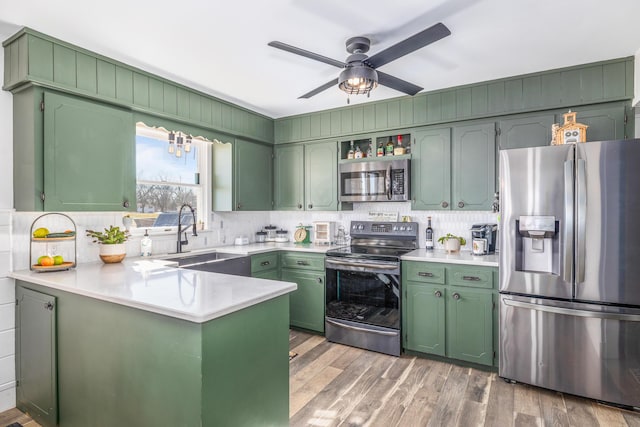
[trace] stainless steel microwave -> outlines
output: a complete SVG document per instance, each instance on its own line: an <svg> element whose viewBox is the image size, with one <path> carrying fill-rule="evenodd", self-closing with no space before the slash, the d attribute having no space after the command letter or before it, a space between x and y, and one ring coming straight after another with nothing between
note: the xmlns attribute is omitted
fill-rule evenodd
<svg viewBox="0 0 640 427"><path fill-rule="evenodd" d="M341 163L339 167L340 202L400 201L410 200L410 159L380 160L365 162Z"/></svg>

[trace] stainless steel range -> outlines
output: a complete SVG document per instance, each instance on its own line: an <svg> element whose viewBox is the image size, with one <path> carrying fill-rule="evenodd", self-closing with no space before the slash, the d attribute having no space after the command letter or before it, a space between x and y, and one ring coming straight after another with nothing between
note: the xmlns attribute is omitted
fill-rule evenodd
<svg viewBox="0 0 640 427"><path fill-rule="evenodd" d="M418 223L410 222L388 222L352 221L350 227L351 245L326 252L326 293L325 324L326 338L330 341L397 356L401 354L401 279L400 256L417 248L418 234Z"/></svg>

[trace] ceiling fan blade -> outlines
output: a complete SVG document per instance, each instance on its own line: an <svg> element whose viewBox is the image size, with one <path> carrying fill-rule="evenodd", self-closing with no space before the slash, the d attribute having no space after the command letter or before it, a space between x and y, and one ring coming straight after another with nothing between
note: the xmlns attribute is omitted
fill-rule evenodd
<svg viewBox="0 0 640 427"><path fill-rule="evenodd" d="M451 34L450 30L442 23L438 23L378 53L365 60L372 68L377 68L410 53L441 39Z"/></svg>
<svg viewBox="0 0 640 427"><path fill-rule="evenodd" d="M406 81L382 72L377 70L378 78L378 83L380 84L412 96L420 92L423 88Z"/></svg>
<svg viewBox="0 0 640 427"><path fill-rule="evenodd" d="M268 43L269 46L302 56L322 62L331 65L335 66L339 68L344 68L345 66L344 62L338 61L328 57L293 46L281 42L273 41Z"/></svg>
<svg viewBox="0 0 640 427"><path fill-rule="evenodd" d="M338 77L309 92L299 97L298 99L307 99L321 92L334 86L337 86L338 82Z"/></svg>

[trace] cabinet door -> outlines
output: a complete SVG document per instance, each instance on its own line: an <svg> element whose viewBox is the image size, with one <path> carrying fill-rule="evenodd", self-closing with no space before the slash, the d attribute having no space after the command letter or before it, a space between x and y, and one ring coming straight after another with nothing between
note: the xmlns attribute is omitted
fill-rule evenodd
<svg viewBox="0 0 640 427"><path fill-rule="evenodd" d="M272 209L273 195L273 150L272 146L236 139L234 147L234 180L233 184L235 197L235 203L234 210L241 211L263 211Z"/></svg>
<svg viewBox="0 0 640 427"><path fill-rule="evenodd" d="M486 365L493 365L493 293L489 290L477 290L465 288L448 287L446 298L446 314L447 330L446 334L447 350L447 356L453 358Z"/></svg>
<svg viewBox="0 0 640 427"><path fill-rule="evenodd" d="M275 210L303 210L304 196L304 162L304 146L300 144L296 145L276 146L274 150L275 158L274 162L275 200Z"/></svg>
<svg viewBox="0 0 640 427"><path fill-rule="evenodd" d="M44 211L136 211L135 148L135 127L132 114L123 110L52 93L45 93L44 130L44 185L45 191Z"/></svg>
<svg viewBox="0 0 640 427"><path fill-rule="evenodd" d="M515 118L502 120L498 122L499 130L499 150L508 149L544 146L549 145L552 138L551 128L555 120L554 114L546 114L542 115L535 115Z"/></svg>
<svg viewBox="0 0 640 427"><path fill-rule="evenodd" d="M625 106L621 105L605 108L591 109L577 108L577 122L590 126L586 129L587 141L599 141L625 139L628 135L625 135ZM563 119L562 114L558 114L558 123L563 124ZM633 138L633 135L628 136Z"/></svg>
<svg viewBox="0 0 640 427"><path fill-rule="evenodd" d="M417 210L449 210L451 203L451 128L441 128L439 129L422 129L414 132L414 143L412 147L412 167L411 171L412 209Z"/></svg>
<svg viewBox="0 0 640 427"><path fill-rule="evenodd" d="M255 273L252 273L252 277L273 280L280 280L279 274L277 269L273 269L271 270L263 271Z"/></svg>
<svg viewBox="0 0 640 427"><path fill-rule="evenodd" d="M54 297L17 286L16 291L16 297L18 301L16 309L16 376L18 383L16 391L17 407L24 412L28 412L36 422L47 427L57 425L57 387L56 344L56 301Z"/></svg>
<svg viewBox="0 0 640 427"><path fill-rule="evenodd" d="M403 304L405 310L404 317L405 345L406 349L445 356L445 291L442 285L419 284L407 281L406 292L406 298Z"/></svg>
<svg viewBox="0 0 640 427"><path fill-rule="evenodd" d="M490 210L495 191L496 179L495 122L457 126L453 128L452 153L452 209L457 210Z"/></svg>
<svg viewBox="0 0 640 427"><path fill-rule="evenodd" d="M319 272L299 271L287 269L283 269L281 275L281 281L295 282L298 286L298 289L290 294L290 325L319 332L324 333L325 276L323 272Z"/></svg>
<svg viewBox="0 0 640 427"><path fill-rule="evenodd" d="M338 185L337 166L338 162L337 157L337 141L326 141L322 142L306 144L304 148L305 166L305 210L322 210L326 211L337 210L338 202L337 189Z"/></svg>

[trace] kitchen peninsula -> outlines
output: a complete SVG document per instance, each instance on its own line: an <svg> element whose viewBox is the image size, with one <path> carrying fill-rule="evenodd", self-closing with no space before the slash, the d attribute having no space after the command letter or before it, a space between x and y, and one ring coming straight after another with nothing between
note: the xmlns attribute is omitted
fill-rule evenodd
<svg viewBox="0 0 640 427"><path fill-rule="evenodd" d="M161 261L131 260L118 264L87 263L67 272L37 273L26 270L10 273L16 281L17 352L30 357L19 357L18 372L22 369L35 374L18 376L22 379L19 389L33 397L26 407L21 407L43 425L80 426L93 425L129 425L133 422L140 426L174 425L187 426L216 425L288 425L288 359L289 293L297 288L293 283L226 275L174 268Z"/></svg>

